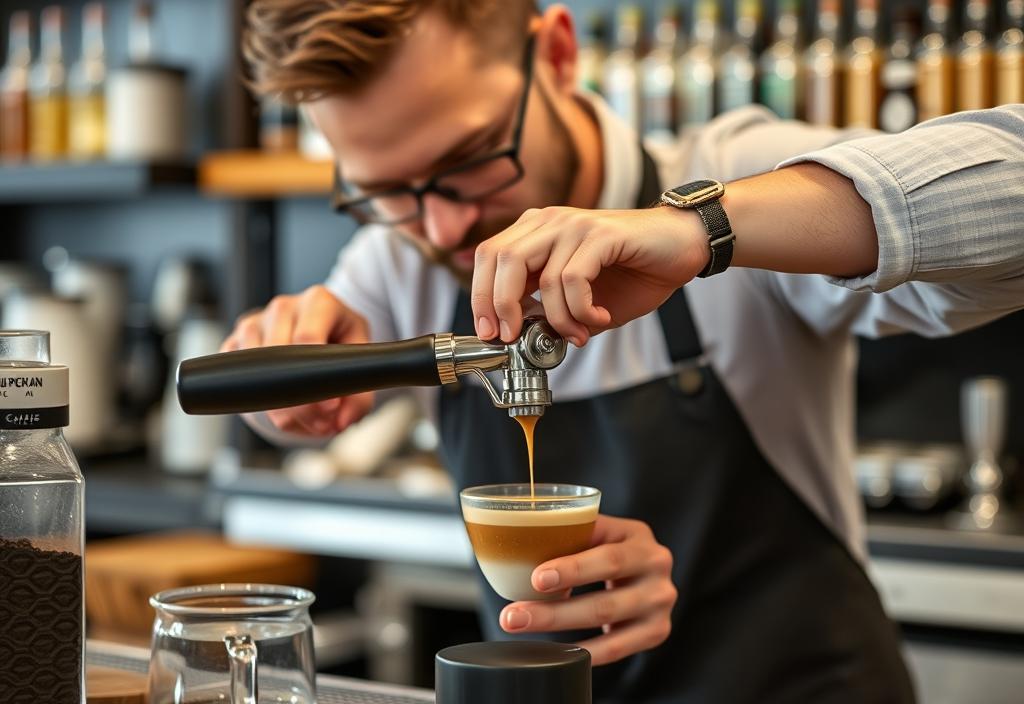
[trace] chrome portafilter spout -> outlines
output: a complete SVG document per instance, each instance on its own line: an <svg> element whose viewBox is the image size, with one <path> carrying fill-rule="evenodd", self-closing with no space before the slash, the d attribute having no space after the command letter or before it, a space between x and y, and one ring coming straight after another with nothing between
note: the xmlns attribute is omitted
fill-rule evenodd
<svg viewBox="0 0 1024 704"><path fill-rule="evenodd" d="M980 377L967 380L961 388L961 418L965 442L972 460L972 464L965 478L968 496L955 518L958 527L975 530L989 530L998 529L1004 521L1001 511L1001 488L1003 484L1004 474L999 462L1004 443L1007 419L1007 384L1001 379L993 377Z"/></svg>
<svg viewBox="0 0 1024 704"><path fill-rule="evenodd" d="M180 404L188 414L247 413L301 405L368 391L407 386L430 386L454 383L462 376L473 375L479 379L496 407L508 410L510 416L541 415L552 402L547 373L563 361L568 345L542 317L526 317L520 338L511 344L485 342L476 337L441 333L396 342L343 345L287 345L222 353L185 360L178 368L177 387ZM499 393L485 373L500 370L504 372L503 391Z"/></svg>

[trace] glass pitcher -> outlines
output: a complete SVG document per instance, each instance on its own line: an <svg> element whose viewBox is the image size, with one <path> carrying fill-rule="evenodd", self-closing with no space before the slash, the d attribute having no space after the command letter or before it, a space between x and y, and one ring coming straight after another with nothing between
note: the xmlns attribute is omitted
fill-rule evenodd
<svg viewBox="0 0 1024 704"><path fill-rule="evenodd" d="M312 592L296 587L253 584L221 584L174 589L156 594L149 601L156 611L149 676L149 704L265 704L270 703L315 704L315 669L311 621L307 610L315 598Z"/></svg>

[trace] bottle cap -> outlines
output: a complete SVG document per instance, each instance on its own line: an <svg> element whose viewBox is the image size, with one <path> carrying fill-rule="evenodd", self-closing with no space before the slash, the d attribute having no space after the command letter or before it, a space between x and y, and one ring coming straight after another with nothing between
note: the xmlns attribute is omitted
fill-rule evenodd
<svg viewBox="0 0 1024 704"><path fill-rule="evenodd" d="M69 370L65 365L49 365L49 333L44 331L0 331L0 430L26 430L65 427L69 421Z"/></svg>

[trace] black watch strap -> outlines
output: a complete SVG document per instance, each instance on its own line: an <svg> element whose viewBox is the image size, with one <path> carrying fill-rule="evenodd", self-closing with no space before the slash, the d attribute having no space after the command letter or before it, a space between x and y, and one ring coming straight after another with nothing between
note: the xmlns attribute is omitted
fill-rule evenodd
<svg viewBox="0 0 1024 704"><path fill-rule="evenodd" d="M689 183L662 193L661 202L676 207L696 210L703 222L709 238L710 257L707 266L697 275L705 278L725 271L731 263L733 254L735 237L724 209L719 200L724 193L724 187L721 183L711 180L702 180Z"/></svg>

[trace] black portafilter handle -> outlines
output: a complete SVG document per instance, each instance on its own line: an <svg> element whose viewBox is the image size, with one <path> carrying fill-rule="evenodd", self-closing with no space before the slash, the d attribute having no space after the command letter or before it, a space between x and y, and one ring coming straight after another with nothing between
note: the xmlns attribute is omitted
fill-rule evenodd
<svg viewBox="0 0 1024 704"><path fill-rule="evenodd" d="M435 352L434 335L394 342L342 345L290 345L266 347L208 355L183 361L177 369L177 393L182 408L187 414L199 415L247 413L296 406L377 389L413 386L436 386L441 384Z"/></svg>

